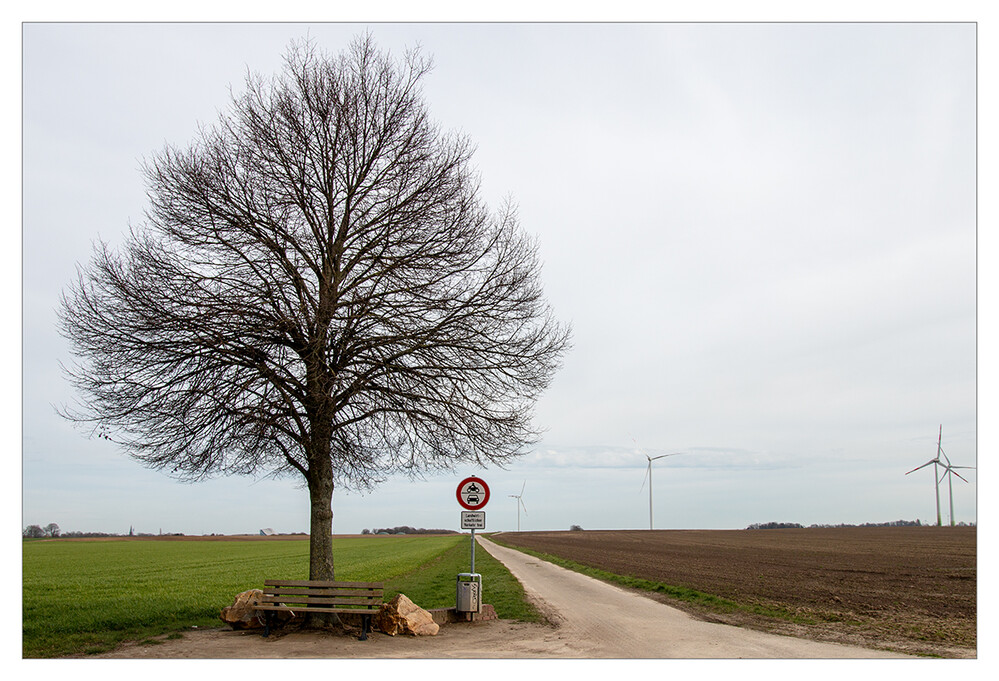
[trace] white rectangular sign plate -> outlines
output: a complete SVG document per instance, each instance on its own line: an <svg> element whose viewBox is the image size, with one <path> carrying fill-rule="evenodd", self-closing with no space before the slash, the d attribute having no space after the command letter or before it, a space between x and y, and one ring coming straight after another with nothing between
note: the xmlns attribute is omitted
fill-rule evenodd
<svg viewBox="0 0 999 681"><path fill-rule="evenodd" d="M475 530L485 529L485 511L461 511L461 529L477 529Z"/></svg>

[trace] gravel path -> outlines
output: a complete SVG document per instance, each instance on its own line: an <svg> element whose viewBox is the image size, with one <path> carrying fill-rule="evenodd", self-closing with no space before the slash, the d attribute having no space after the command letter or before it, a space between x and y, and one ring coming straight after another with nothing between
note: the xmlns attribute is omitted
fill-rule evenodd
<svg viewBox="0 0 999 681"><path fill-rule="evenodd" d="M622 658L879 658L906 656L882 651L775 635L727 625L700 621L681 611L634 593L546 562L515 550L503 547L481 537L477 537L481 546L504 564L523 585L527 593L557 626L549 637L553 657Z"/></svg>

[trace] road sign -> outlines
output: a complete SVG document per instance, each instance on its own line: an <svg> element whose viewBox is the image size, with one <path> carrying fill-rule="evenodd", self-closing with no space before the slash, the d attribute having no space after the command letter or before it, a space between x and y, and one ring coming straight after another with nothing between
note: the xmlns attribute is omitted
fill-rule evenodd
<svg viewBox="0 0 999 681"><path fill-rule="evenodd" d="M461 481L458 486L456 493L458 503L465 509L474 511L483 508L489 500L490 493L488 485L482 479L472 476Z"/></svg>
<svg viewBox="0 0 999 681"><path fill-rule="evenodd" d="M461 511L461 529L467 529L480 530L485 529L485 511Z"/></svg>

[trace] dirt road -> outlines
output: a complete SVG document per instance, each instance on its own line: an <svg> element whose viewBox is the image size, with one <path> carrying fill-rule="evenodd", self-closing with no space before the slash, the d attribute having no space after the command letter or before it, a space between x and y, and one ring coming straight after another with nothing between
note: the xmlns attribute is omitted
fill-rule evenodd
<svg viewBox="0 0 999 681"><path fill-rule="evenodd" d="M539 603L547 616L560 625L552 633L552 643L558 643L556 657L624 658L860 658L905 657L887 652L780 636L731 626L700 621L683 612L639 595L501 546L479 537L480 545L504 564L523 585L529 596Z"/></svg>

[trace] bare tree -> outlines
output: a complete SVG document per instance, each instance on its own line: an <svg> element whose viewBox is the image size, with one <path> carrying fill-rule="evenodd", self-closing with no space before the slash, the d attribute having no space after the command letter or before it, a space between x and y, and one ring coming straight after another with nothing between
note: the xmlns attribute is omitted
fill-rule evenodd
<svg viewBox="0 0 999 681"><path fill-rule="evenodd" d="M419 86L431 63L416 50L395 61L364 36L334 58L306 42L290 47L282 73L269 80L253 75L214 128L205 128L187 149L167 147L145 165L150 205L145 220L117 250L102 242L62 298L61 329L72 345L76 362L65 370L83 399L61 413L124 447L137 460L187 481L220 474L301 474L311 498L310 578L333 579L331 498L335 486L366 489L390 474L508 462L539 438L531 423L534 404L552 378L569 343L569 328L555 321L542 293L536 243L523 234L511 205L493 215L480 198L467 139L439 131L429 118Z"/></svg>
<svg viewBox="0 0 999 681"><path fill-rule="evenodd" d="M55 538L59 536L61 531L59 525L55 523L49 523L44 529L45 535L51 537Z"/></svg>

